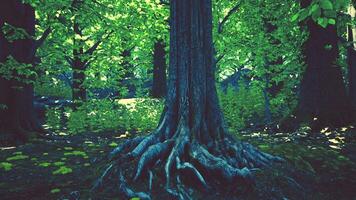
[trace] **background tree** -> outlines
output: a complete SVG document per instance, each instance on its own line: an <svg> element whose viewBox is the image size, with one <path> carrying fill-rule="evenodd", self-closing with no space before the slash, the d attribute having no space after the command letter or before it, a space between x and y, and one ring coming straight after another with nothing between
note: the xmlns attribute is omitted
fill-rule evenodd
<svg viewBox="0 0 356 200"><path fill-rule="evenodd" d="M304 54L307 67L302 79L298 106L296 112L296 117L298 122L305 122L310 123L313 129L318 130L324 127L329 126L338 127L350 123L350 104L348 99L341 69L337 64L337 59L339 55L338 36L336 27L337 13L345 7L344 3L337 1L332 2L328 0L318 1L304 0L300 2L303 10L298 13L300 20L306 19L305 23L309 33L309 37L304 46ZM312 16L308 17L310 12Z"/></svg>
<svg viewBox="0 0 356 200"><path fill-rule="evenodd" d="M166 57L165 46L164 41L160 40L155 43L154 47L153 60L153 80L152 87L151 96L155 98L161 98L165 96L167 91L166 70Z"/></svg>
<svg viewBox="0 0 356 200"><path fill-rule="evenodd" d="M13 1L7 0L0 3L0 25L1 29L0 36L0 57L1 65L0 88L0 105L2 105L0 111L0 127L3 132L10 134L10 140L17 141L26 141L32 132L43 133L43 130L38 122L34 111L33 100L34 96L33 85L36 76L35 67L37 60L36 51L42 44L50 32L50 29L46 30L40 39L35 39L35 12L31 5L23 3L20 1Z"/></svg>

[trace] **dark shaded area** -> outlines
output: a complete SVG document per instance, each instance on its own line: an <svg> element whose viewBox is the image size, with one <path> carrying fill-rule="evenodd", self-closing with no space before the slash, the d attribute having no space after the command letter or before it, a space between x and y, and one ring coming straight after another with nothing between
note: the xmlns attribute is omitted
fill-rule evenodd
<svg viewBox="0 0 356 200"><path fill-rule="evenodd" d="M34 81L34 76L27 77L14 71L10 80L0 77L0 104L5 105L4 109L0 109L0 129L4 133L1 140L1 143L12 143L18 141L26 141L30 134L30 132L41 132L42 130L35 116L33 104L34 93L32 84L24 81ZM8 56L12 56L16 61L22 64L28 64L33 71L36 59L35 54L38 47L38 42L31 37L35 35L35 11L30 5L21 3L21 1L4 0L0 2L0 28L2 29L6 23L12 26L24 29L28 35L21 39L17 39L13 41L8 41L5 37L15 34L12 30L8 33L0 32L0 62L5 63Z"/></svg>
<svg viewBox="0 0 356 200"><path fill-rule="evenodd" d="M165 46L164 41L161 40L156 42L154 46L153 61L153 81L151 95L154 98L160 98L165 97L165 96L167 92L166 67L166 58Z"/></svg>

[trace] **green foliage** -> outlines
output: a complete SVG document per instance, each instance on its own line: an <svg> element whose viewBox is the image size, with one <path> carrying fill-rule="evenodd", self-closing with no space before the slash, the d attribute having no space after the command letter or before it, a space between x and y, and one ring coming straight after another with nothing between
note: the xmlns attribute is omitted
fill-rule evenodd
<svg viewBox="0 0 356 200"><path fill-rule="evenodd" d="M51 108L53 109L47 109L46 114L46 124L47 128L48 128L55 131L60 130L62 127L62 113L60 109L56 108Z"/></svg>
<svg viewBox="0 0 356 200"><path fill-rule="evenodd" d="M39 96L60 97L58 98L71 99L72 97L72 91L70 87L65 85L65 84L57 79L53 78L51 79L53 80L40 81L36 81L34 85L35 94Z"/></svg>
<svg viewBox="0 0 356 200"><path fill-rule="evenodd" d="M113 131L122 130L143 132L153 130L156 126L163 108L163 104L160 100L150 99L141 99L129 104L124 104L108 99L96 100L92 99L84 103L74 111L70 108L66 108L64 115L67 117L63 120L67 121L66 127L68 128L68 132L73 134L77 133L94 132ZM46 123L49 128L56 129L61 127L62 113L57 109L50 109L47 113Z"/></svg>
<svg viewBox="0 0 356 200"><path fill-rule="evenodd" d="M0 170L1 168L4 169L6 171L10 171L12 168L13 166L14 165L8 162L0 162Z"/></svg>
<svg viewBox="0 0 356 200"><path fill-rule="evenodd" d="M0 76L8 80L12 80L12 79L23 83L30 84L34 83L35 78L37 77L37 73L34 70L32 64L27 64L19 62L11 56L9 56L5 62L0 63Z"/></svg>
<svg viewBox="0 0 356 200"><path fill-rule="evenodd" d="M254 123L259 119L263 119L264 105L264 100L262 91L258 87L252 86L248 88L241 81L240 86L238 91L229 86L225 95L222 91L219 91L220 102L228 127L234 130L239 130L248 126L252 123Z"/></svg>
<svg viewBox="0 0 356 200"><path fill-rule="evenodd" d="M305 8L302 9L294 15L292 16L291 20L294 21L302 21L310 18L324 28L325 28L329 25L335 25L337 20L343 10L344 12L350 4L350 0L313 0L309 6Z"/></svg>

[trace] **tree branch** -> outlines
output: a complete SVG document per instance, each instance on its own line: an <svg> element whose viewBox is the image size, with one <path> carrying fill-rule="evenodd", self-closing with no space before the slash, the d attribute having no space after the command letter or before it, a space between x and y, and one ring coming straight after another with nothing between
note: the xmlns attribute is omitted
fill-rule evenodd
<svg viewBox="0 0 356 200"><path fill-rule="evenodd" d="M218 27L218 32L219 34L223 32L223 28L224 24L228 21L232 14L234 14L240 7L242 3L242 1L241 1L231 9L219 24Z"/></svg>
<svg viewBox="0 0 356 200"><path fill-rule="evenodd" d="M37 40L35 42L36 49L40 47L44 42L52 31L50 27L46 29L43 33L41 37Z"/></svg>
<svg viewBox="0 0 356 200"><path fill-rule="evenodd" d="M65 60L67 61L70 66L74 65L73 64L73 62L74 60L68 56L65 56Z"/></svg>
<svg viewBox="0 0 356 200"><path fill-rule="evenodd" d="M84 54L88 55L92 55L99 46L103 40L108 38L114 31L112 31L104 38L103 38L95 43L94 45L87 50Z"/></svg>

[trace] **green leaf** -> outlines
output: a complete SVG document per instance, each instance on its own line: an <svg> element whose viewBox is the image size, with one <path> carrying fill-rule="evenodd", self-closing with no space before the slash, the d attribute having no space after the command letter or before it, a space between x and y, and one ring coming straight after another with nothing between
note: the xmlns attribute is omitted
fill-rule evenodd
<svg viewBox="0 0 356 200"><path fill-rule="evenodd" d="M321 0L320 3L321 8L327 10L332 10L333 9L333 5L331 1L329 0Z"/></svg>
<svg viewBox="0 0 356 200"><path fill-rule="evenodd" d="M334 19L329 19L328 22L329 24L334 25L336 24L336 20Z"/></svg>
<svg viewBox="0 0 356 200"><path fill-rule="evenodd" d="M317 23L324 28L326 28L328 24L328 19L326 18L318 18Z"/></svg>
<svg viewBox="0 0 356 200"><path fill-rule="evenodd" d="M302 21L306 19L309 15L309 14L308 10L304 9L300 12L299 22L300 21Z"/></svg>
<svg viewBox="0 0 356 200"><path fill-rule="evenodd" d="M298 18L299 17L299 13L294 14L291 18L291 22L295 22Z"/></svg>

